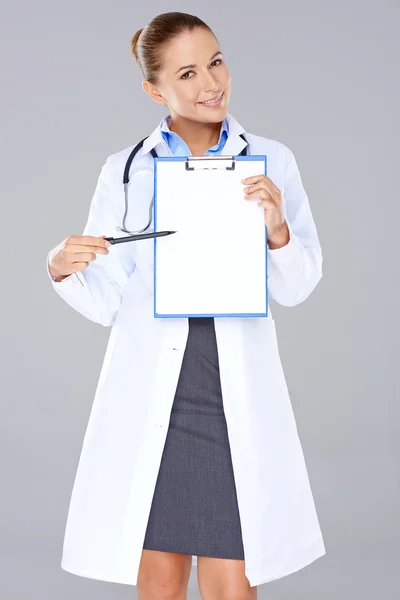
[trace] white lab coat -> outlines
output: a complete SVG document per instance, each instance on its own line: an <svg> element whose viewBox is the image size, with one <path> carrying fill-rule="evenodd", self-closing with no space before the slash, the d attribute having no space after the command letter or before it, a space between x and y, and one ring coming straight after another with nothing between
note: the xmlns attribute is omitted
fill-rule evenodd
<svg viewBox="0 0 400 600"><path fill-rule="evenodd" d="M84 440L71 498L65 534L61 567L74 574L105 581L136 585L144 537L188 333L188 320L184 318L153 318L153 239L110 246L110 255L101 255L79 274L83 285L75 274L58 283L52 282L54 290L72 307L90 320L112 328ZM215 318L215 325L223 400L231 451L243 537L246 575L252 587L298 571L326 553L301 446L279 354L274 321L269 308L268 318ZM290 307L305 301L322 277L322 255L315 226L294 155L284 144L246 132L232 116L228 114L229 133L223 154L238 154L246 144L239 135L243 131L249 142L249 154L267 155L268 175L282 192L284 214L290 229L290 242L283 248L268 251L269 293L279 304ZM101 171L83 234L94 235L118 235L115 230L125 212L122 179L125 162L134 145L108 157ZM149 150L155 148L159 156L171 155L158 126L145 142L132 164L127 229L141 229L147 221L148 208L153 192L153 159ZM198 566L194 555L191 568Z"/></svg>

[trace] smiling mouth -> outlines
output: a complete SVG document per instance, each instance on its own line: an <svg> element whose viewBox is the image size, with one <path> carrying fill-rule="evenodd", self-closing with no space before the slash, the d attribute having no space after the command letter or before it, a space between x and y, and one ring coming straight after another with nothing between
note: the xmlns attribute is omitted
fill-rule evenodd
<svg viewBox="0 0 400 600"><path fill-rule="evenodd" d="M218 95L211 99L207 101L200 102L200 104L209 105L217 104L222 98L224 94L224 91Z"/></svg>

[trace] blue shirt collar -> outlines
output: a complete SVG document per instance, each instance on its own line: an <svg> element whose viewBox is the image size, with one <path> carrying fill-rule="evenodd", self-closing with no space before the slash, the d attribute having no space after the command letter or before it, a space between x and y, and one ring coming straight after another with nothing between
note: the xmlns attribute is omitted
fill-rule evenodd
<svg viewBox="0 0 400 600"><path fill-rule="evenodd" d="M187 145L179 135L170 131L169 126L171 119L171 115L167 115L160 123L160 128L164 139L175 156L183 155L190 156L191 153ZM217 144L207 150L205 154L220 154L225 146L226 140L229 134L229 126L226 117L221 124L220 137Z"/></svg>

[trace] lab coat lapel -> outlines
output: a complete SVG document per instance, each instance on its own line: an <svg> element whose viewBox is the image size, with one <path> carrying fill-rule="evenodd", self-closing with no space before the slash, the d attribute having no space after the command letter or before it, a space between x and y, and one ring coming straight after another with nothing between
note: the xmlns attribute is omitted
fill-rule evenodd
<svg viewBox="0 0 400 600"><path fill-rule="evenodd" d="M245 129L236 121L232 115L228 114L227 118L229 129L229 134L225 145L223 151L223 155L238 155L243 149L247 144L239 135L243 133L246 137Z"/></svg>
<svg viewBox="0 0 400 600"><path fill-rule="evenodd" d="M172 154L168 146L165 142L161 130L161 121L159 125L155 129L143 143L143 154L149 153L152 149L156 149L158 156L167 156Z"/></svg>

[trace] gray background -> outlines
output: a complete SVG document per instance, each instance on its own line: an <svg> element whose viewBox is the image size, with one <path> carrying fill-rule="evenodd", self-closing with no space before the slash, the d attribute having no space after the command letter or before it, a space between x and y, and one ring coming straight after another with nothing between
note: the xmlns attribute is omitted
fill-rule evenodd
<svg viewBox="0 0 400 600"><path fill-rule="evenodd" d="M1 4L1 168L2 172L1 391L0 597L9 600L119 599L136 597L136 588L81 578L62 571L60 564L65 522L75 473L109 331L77 314L53 292L45 270L46 253L68 235L82 232L99 171L107 156L142 139L152 131L166 113L141 91L141 74L130 55L130 37L157 13L176 10L197 14L215 30L233 77L230 111L249 132L283 141L295 153L319 232L324 256L324 278L306 303L290 309L273 305L283 362L328 554L300 572L260 587L259 598L320 600L373 599L397 600L400 596L399 373L399 322L395 282L398 278L399 160L399 35L400 4L396 1L328 1L164 2L131 2L27 0Z"/></svg>

